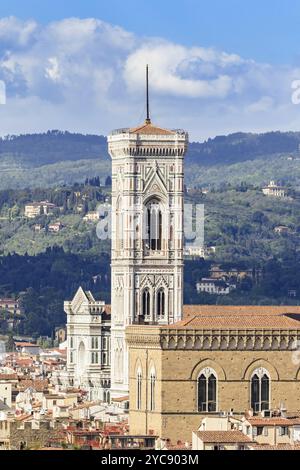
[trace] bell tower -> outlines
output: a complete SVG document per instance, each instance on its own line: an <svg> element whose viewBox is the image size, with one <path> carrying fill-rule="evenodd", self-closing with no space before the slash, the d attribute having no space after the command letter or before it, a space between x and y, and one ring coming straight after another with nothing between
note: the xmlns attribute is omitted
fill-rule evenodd
<svg viewBox="0 0 300 470"><path fill-rule="evenodd" d="M149 108L148 65L146 71L146 104L147 112L144 124L134 128L126 128L113 131L108 138L109 152L112 159L112 256L111 260L112 274L111 307L111 395L115 397L128 394L128 356L125 338L126 326L134 323L153 324L169 324L180 320L182 316L183 290L183 223L184 157L188 144L188 134L182 130L169 130L156 126L151 122Z"/></svg>

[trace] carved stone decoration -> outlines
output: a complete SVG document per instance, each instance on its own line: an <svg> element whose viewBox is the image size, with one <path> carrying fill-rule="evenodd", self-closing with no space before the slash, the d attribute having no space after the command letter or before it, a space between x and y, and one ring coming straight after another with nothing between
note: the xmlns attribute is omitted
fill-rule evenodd
<svg viewBox="0 0 300 470"><path fill-rule="evenodd" d="M211 348L211 338L209 337L205 337L203 341L203 346L202 346L205 351L205 349L207 350Z"/></svg>
<svg viewBox="0 0 300 470"><path fill-rule="evenodd" d="M246 350L252 350L254 347L254 343L253 345L254 341L253 340L254 338L250 336L248 336L246 340Z"/></svg>
<svg viewBox="0 0 300 470"><path fill-rule="evenodd" d="M222 336L220 344L220 348L221 350L225 350L228 349L228 338L224 336Z"/></svg>
<svg viewBox="0 0 300 470"><path fill-rule="evenodd" d="M297 345L297 341L295 337L294 339L294 336L293 336L289 338L288 348L289 350L293 350L296 349Z"/></svg>
<svg viewBox="0 0 300 470"><path fill-rule="evenodd" d="M281 337L280 344L280 349L282 350L286 350L288 346L288 342L286 337L284 336L285 337Z"/></svg>
<svg viewBox="0 0 300 470"><path fill-rule="evenodd" d="M207 380L211 375L214 375L216 378L216 373L213 369L209 367L206 367L200 371L199 376L204 375Z"/></svg>
<svg viewBox="0 0 300 470"><path fill-rule="evenodd" d="M261 350L262 348L262 339L259 335L258 337L256 337L254 344L254 349L257 350Z"/></svg>
<svg viewBox="0 0 300 470"><path fill-rule="evenodd" d="M219 337L216 336L212 338L211 345L211 349L216 350L218 350L220 345Z"/></svg>

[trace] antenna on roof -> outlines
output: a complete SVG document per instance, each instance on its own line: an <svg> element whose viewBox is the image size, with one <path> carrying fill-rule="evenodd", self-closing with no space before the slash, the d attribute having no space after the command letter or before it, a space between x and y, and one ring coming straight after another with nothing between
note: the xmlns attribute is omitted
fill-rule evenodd
<svg viewBox="0 0 300 470"><path fill-rule="evenodd" d="M146 68L146 108L147 112L146 119L146 124L150 124L151 122L149 110L149 67L147 63Z"/></svg>

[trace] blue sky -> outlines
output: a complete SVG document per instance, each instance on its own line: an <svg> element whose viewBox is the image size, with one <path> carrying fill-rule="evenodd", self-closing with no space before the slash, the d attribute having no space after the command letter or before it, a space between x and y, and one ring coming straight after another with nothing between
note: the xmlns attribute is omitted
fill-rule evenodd
<svg viewBox="0 0 300 470"><path fill-rule="evenodd" d="M0 16L6 16L13 15L23 19L33 18L45 24L51 21L73 16L80 18L94 17L118 25L139 35L158 36L189 46L200 44L204 46L213 46L257 60L275 63L288 63L299 61L300 55L299 44L300 4L299 0L153 0L63 0L1 0L0 9Z"/></svg>
<svg viewBox="0 0 300 470"><path fill-rule="evenodd" d="M91 0L0 0L0 80L5 83L7 92L6 106L0 105L0 134L42 131L53 128L84 132L107 133L111 128L136 124L144 113L144 68L146 63L150 63L151 107L153 119L161 125L186 128L194 139L204 139L210 136L238 131L300 130L300 106L292 103L292 84L300 78L300 46L299 42L300 4L299 0L208 0L144 0L111 1Z"/></svg>

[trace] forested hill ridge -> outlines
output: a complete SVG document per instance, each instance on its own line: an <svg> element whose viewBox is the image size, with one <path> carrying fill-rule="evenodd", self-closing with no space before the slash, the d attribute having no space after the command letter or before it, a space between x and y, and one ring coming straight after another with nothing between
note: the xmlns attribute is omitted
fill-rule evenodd
<svg viewBox="0 0 300 470"><path fill-rule="evenodd" d="M202 165L216 165L233 164L270 155L292 153L299 151L300 137L300 132L277 132L270 132L262 134L242 133L241 132L228 135L229 136L218 136L202 143L194 142L190 144L187 160Z"/></svg>
<svg viewBox="0 0 300 470"><path fill-rule="evenodd" d="M46 133L36 134L10 135L0 139L0 159L10 159L15 163L19 163L31 167L39 166L58 163L65 161L73 161L85 159L108 158L106 137L94 135L85 135L76 133L64 132L57 130L53 130Z"/></svg>
<svg viewBox="0 0 300 470"><path fill-rule="evenodd" d="M0 158L11 156L13 160L33 166L37 166L58 163L64 161L73 161L87 159L109 159L107 148L107 142L106 137L99 135L86 135L64 131L53 130L40 134L30 134L7 136L0 139ZM246 133L239 132L225 136L218 136L210 138L202 143L198 142L191 142L186 160L203 165L231 164L254 159L263 155L269 155L281 153L292 153L297 151L300 143L300 132L278 132L260 134Z"/></svg>
<svg viewBox="0 0 300 470"><path fill-rule="evenodd" d="M186 181L187 185L200 186L210 185L219 186L225 183L239 184L246 177L248 183L261 185L266 183L269 179L280 179L284 184L289 183L300 186L300 155L299 151L300 137L300 132L281 132L277 131L263 134L237 133L226 136L218 136L203 142L191 142L185 159ZM89 135L52 130L42 134L31 134L15 136L7 136L0 139L0 189L12 189L30 187L45 187L82 182L88 177L100 176L102 182L111 172L111 164L107 149L107 140L105 136Z"/></svg>

